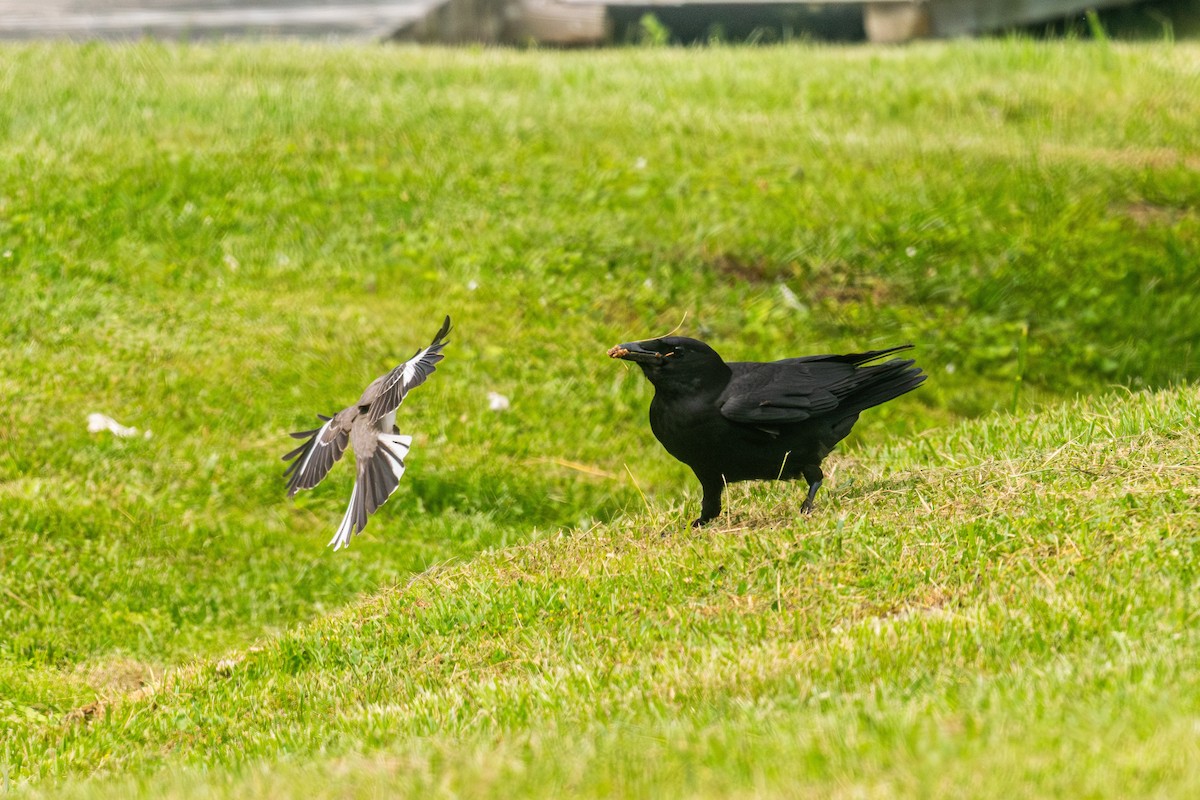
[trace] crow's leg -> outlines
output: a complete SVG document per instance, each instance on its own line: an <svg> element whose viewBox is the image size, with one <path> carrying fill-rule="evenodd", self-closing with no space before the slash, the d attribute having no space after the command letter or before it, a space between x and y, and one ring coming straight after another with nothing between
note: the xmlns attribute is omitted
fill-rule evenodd
<svg viewBox="0 0 1200 800"><path fill-rule="evenodd" d="M714 479L701 479L703 493L700 517L692 522L692 527L697 528L706 524L719 515L722 509L722 496L725 484L723 477L718 476Z"/></svg>
<svg viewBox="0 0 1200 800"><path fill-rule="evenodd" d="M802 504L800 509L801 513L810 513L813 508L813 501L823 481L824 475L819 465L805 465L802 470L802 474L808 484L808 490L806 498Z"/></svg>

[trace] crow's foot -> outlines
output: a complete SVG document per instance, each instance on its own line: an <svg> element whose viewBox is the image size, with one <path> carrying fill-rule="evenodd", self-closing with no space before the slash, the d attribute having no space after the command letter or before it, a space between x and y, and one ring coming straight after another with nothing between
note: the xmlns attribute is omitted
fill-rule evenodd
<svg viewBox="0 0 1200 800"><path fill-rule="evenodd" d="M801 514L808 514L812 512L813 508L814 499L823 480L817 480L809 484L807 495L800 508Z"/></svg>

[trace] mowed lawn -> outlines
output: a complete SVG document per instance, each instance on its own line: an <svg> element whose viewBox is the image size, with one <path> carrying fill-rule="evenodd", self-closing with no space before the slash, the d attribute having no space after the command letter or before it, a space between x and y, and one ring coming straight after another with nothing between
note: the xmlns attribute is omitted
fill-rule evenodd
<svg viewBox="0 0 1200 800"><path fill-rule="evenodd" d="M3 45L0 60L0 787L37 796L430 796L1187 796L1200 790L1200 493L1200 352L1200 48L1191 44L1126 45L1012 40L889 48L778 47L562 52L271 45ZM655 443L644 418L651 393L638 371L604 357L612 343L664 333L680 324L730 359L761 359L912 343L931 380L917 392L869 413L834 457L814 515L798 516L803 485L749 485L730 489L727 516L701 533L686 529L700 498L692 476ZM288 502L279 457L294 445L286 435L355 400L367 382L427 343L446 313L456 322L445 363L402 407L397 423L416 440L401 487L346 553L324 550L350 493L351 464L340 464L321 487ZM94 411L150 434L122 439L86 430Z"/></svg>

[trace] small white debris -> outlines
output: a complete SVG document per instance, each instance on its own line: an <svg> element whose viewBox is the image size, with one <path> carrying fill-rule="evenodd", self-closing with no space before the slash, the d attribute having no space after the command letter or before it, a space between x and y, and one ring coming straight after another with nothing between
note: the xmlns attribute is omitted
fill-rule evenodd
<svg viewBox="0 0 1200 800"><path fill-rule="evenodd" d="M477 290L479 285L475 279L472 279L467 282L466 286L467 290L473 292Z"/></svg>
<svg viewBox="0 0 1200 800"><path fill-rule="evenodd" d="M779 283L779 291L783 304L792 310L803 313L808 311L807 306L803 303L792 289L784 283Z"/></svg>
<svg viewBox="0 0 1200 800"><path fill-rule="evenodd" d="M120 438L129 438L139 434L138 428L124 426L105 414L93 413L88 415L88 432L93 433L99 433L107 431ZM150 431L146 431L143 435L148 439L152 435Z"/></svg>
<svg viewBox="0 0 1200 800"><path fill-rule="evenodd" d="M230 271L235 272L239 269L240 263L234 255L230 253L226 253L223 257L223 261Z"/></svg>
<svg viewBox="0 0 1200 800"><path fill-rule="evenodd" d="M636 160L634 165L635 169L640 170L644 169L647 165L647 160L643 157L638 157Z"/></svg>
<svg viewBox="0 0 1200 800"><path fill-rule="evenodd" d="M495 391L488 391L487 396L489 410L496 412L502 412L508 410L511 404L509 399L505 396Z"/></svg>
<svg viewBox="0 0 1200 800"><path fill-rule="evenodd" d="M7 259L8 259L12 258L13 254L13 250L5 250L3 253L3 257Z"/></svg>
<svg viewBox="0 0 1200 800"><path fill-rule="evenodd" d="M910 258L914 258L918 253L917 248L912 246L908 246L905 251L906 255Z"/></svg>
<svg viewBox="0 0 1200 800"><path fill-rule="evenodd" d="M956 371L956 365L952 362L946 364L945 369L946 372L952 374Z"/></svg>

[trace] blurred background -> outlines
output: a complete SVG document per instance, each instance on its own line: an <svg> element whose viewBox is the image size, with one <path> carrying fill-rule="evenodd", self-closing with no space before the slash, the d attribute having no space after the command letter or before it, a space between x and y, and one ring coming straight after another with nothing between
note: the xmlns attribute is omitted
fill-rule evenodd
<svg viewBox="0 0 1200 800"><path fill-rule="evenodd" d="M71 39L153 37L189 39L240 36L328 37L449 43L487 43L589 46L636 41L694 43L718 41L772 42L796 39L888 42L1020 32L1027 35L1094 36L1099 25L1107 36L1134 38L1189 36L1200 30L1200 0L1023 0L1014 3L989 0L828 0L816 3L782 3L765 0L507 0L347 0L338 3L313 0L117 0L1 0L0 5L0 39L67 37Z"/></svg>

